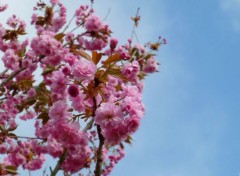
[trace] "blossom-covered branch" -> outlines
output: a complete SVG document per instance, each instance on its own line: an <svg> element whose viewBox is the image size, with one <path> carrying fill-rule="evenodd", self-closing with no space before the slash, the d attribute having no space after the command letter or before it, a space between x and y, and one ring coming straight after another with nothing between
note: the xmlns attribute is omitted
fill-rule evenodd
<svg viewBox="0 0 240 176"><path fill-rule="evenodd" d="M118 39L112 36L112 32L108 24L104 23L95 13L93 9L87 5L82 5L77 8L72 19L67 23L67 8L58 0L52 0L48 3L40 0L36 5L31 20L31 25L35 26L36 34L33 38L21 40L27 36L26 23L15 15L8 18L6 25L0 24L0 49L3 54L2 59L4 69L0 74L0 153L4 158L0 163L0 175L16 174L19 167L31 171L41 169L45 161L45 156L48 155L58 160L54 168L48 171L52 175L57 175L61 169L67 175L89 171L89 175L102 176L108 176L114 167L124 156L124 145L131 143L131 136L137 131L145 110L142 100L142 96L145 76L157 72L158 64L156 57L156 52L161 45L166 43L165 39L160 39L154 43L149 42L145 45L132 42L132 39L127 40L125 44L119 44ZM33 132L33 137L17 135L17 128L29 120L34 121ZM134 19L134 31L140 19L139 11ZM0 8L1 12L7 9L7 4ZM36 75L36 70L41 71L40 79ZM72 29L70 23L75 23Z"/></svg>

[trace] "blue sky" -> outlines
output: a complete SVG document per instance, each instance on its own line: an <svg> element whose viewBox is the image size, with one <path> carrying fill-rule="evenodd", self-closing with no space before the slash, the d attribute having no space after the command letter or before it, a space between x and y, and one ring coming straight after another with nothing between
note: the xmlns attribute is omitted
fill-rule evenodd
<svg viewBox="0 0 240 176"><path fill-rule="evenodd" d="M103 19L110 7L112 9L107 19L114 32L114 36L121 38L122 43L131 36L132 22L128 19L135 14L137 7L141 8L140 12L142 20L136 32L141 43L155 40L160 34L167 39L168 44L160 48L158 59L161 64L158 73L148 78L145 85L144 100L147 110L146 115L142 121L142 126L134 137L135 142L132 147L127 147L127 155L116 167L111 175L116 176L239 176L240 170L240 154L239 129L240 121L239 117L240 85L237 80L240 75L239 67L240 63L240 0L203 0L199 1L187 0L176 1L172 0L95 0L96 11ZM11 10L25 18L30 16L31 8L34 1L30 0L19 1L15 0L9 0ZM64 0L70 9L69 13L74 12L74 8L80 4L88 2L87 0L71 1ZM1 14L0 19L4 18L5 14Z"/></svg>

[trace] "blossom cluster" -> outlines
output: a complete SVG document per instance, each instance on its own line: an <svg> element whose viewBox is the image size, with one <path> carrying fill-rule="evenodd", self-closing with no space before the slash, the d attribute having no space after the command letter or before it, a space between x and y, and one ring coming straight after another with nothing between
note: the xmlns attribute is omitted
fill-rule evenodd
<svg viewBox="0 0 240 176"><path fill-rule="evenodd" d="M157 71L158 63L154 53L163 42L159 40L157 43L149 43L145 46L138 44L134 44L130 38L125 44L120 45L117 39L111 36L110 26L102 21L88 5L82 5L76 10L72 19L75 20L75 28L71 30L66 18L67 8L58 0L50 0L49 4L39 1L34 8L31 24L35 26L36 34L33 38L20 41L19 38L26 36L26 23L15 15L7 19L7 27L0 23L0 50L4 53L2 59L5 69L0 74L0 153L5 157L0 163L0 175L17 174L18 167L29 170L36 170L41 169L45 161L45 156L49 155L54 158L58 158L57 166L50 171L51 175L56 175L60 169L67 173L81 173L82 169L89 170L89 174L99 175L109 175L113 168L124 155L124 145L131 142L131 137L138 129L145 110L142 100L143 82L146 76ZM34 136L18 136L15 131L19 127L18 120L24 121L29 120L34 121ZM37 69L41 70L42 81L35 81L38 79L35 74ZM0 7L0 11L6 10L7 5Z"/></svg>

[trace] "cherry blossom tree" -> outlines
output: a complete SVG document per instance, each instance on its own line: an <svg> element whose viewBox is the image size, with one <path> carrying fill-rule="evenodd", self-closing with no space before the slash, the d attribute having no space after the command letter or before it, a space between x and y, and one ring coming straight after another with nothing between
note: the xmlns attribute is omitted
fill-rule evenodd
<svg viewBox="0 0 240 176"><path fill-rule="evenodd" d="M87 5L80 5L76 10L73 17L68 21L66 17L67 9L59 0L50 0L50 2L44 2L40 0L36 5L31 20L31 25L35 26L36 32L33 38L27 40L27 30L25 21L13 15L8 19L6 24L0 24L0 49L2 53L2 63L5 69L0 72L0 154L4 157L0 164L0 175L16 175L19 167L30 171L42 169L46 154L57 160L55 167L49 169L50 176L55 176L61 170L66 175L77 173L81 175L83 170L89 175L102 176L110 175L113 168L124 156L124 146L131 143L133 134L137 131L145 110L142 101L142 96L145 77L157 71L158 63L156 59L156 52L161 44L166 44L165 39L159 38L157 42L143 45L133 42L131 37L125 44L120 45L117 38L113 37L109 25L104 23L95 13L93 9ZM21 124L29 120L34 120L34 136L19 136L16 131L20 124L15 120L21 120ZM132 18L134 25L133 33L140 19L138 14ZM2 5L0 9L1 13L7 9L7 5ZM36 74L37 69L41 71L40 79Z"/></svg>

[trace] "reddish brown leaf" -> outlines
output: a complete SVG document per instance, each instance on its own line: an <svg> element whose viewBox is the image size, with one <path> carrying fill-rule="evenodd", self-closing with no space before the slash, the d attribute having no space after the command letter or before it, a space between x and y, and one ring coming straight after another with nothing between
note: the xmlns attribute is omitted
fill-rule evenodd
<svg viewBox="0 0 240 176"><path fill-rule="evenodd" d="M101 59L102 55L102 54L95 51L92 51L92 60L95 64L96 66Z"/></svg>
<svg viewBox="0 0 240 176"><path fill-rule="evenodd" d="M114 54L116 55L112 55L107 58L104 62L104 64L106 67L109 63L110 64L114 62L117 62L121 60L120 54Z"/></svg>

